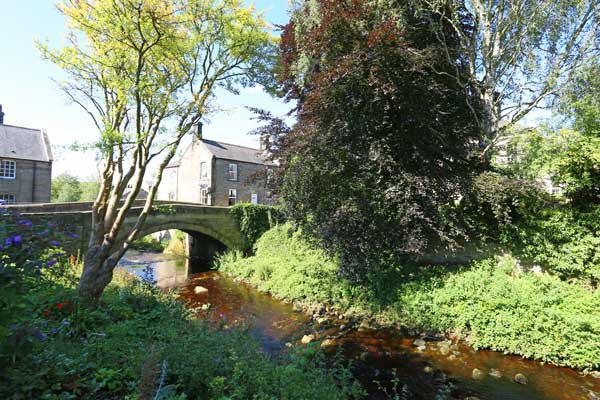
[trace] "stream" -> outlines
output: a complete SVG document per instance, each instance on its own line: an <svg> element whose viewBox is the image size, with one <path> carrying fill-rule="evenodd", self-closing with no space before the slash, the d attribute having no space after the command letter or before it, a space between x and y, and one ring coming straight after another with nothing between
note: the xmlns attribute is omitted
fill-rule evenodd
<svg viewBox="0 0 600 400"><path fill-rule="evenodd" d="M367 390L369 399L392 399L393 385L400 399L531 400L543 399L558 400L600 400L600 379L584 375L577 370L559 367L487 350L475 351L464 343L432 335L409 337L399 331L387 329L373 329L341 319L315 321L308 315L295 311L292 305L284 303L215 271L192 273L196 270L187 259L161 254L129 251L120 263L120 267L166 290L176 288L180 289L180 298L202 318L207 318L224 326L242 325L260 342L264 351L273 354L285 351L288 346L299 344L310 335L314 340L322 340L321 346L327 354L339 351L348 359L353 359L352 372ZM514 381L517 374L522 374L528 383L522 384Z"/></svg>

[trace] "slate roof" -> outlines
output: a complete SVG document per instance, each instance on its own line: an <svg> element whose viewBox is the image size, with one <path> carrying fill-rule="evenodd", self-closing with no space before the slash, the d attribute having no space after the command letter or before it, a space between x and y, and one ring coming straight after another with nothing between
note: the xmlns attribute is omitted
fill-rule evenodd
<svg viewBox="0 0 600 400"><path fill-rule="evenodd" d="M266 159L265 158L262 150L236 145L235 145L206 139L202 139L201 141L213 155L217 158L243 162L268 165L275 165L274 163Z"/></svg>
<svg viewBox="0 0 600 400"><path fill-rule="evenodd" d="M53 161L52 151L48 137L45 131L3 124L0 124L0 157L47 162Z"/></svg>
<svg viewBox="0 0 600 400"><path fill-rule="evenodd" d="M276 166L277 164L265 158L262 150L236 145L216 141L207 139L202 139L201 142L215 158L265 165ZM166 168L175 168L180 166L181 159L177 158L170 161ZM187 148L184 152L187 152Z"/></svg>

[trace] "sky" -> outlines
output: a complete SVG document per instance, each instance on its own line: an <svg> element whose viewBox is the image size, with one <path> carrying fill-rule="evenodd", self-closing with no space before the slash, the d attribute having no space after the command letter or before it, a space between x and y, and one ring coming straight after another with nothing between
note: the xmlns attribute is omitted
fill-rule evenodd
<svg viewBox="0 0 600 400"><path fill-rule="evenodd" d="M67 147L74 142L89 143L98 138L98 133L89 116L78 106L69 102L65 94L59 90L53 79L62 77L61 71L52 64L42 59L34 44L35 39L47 41L51 47L59 47L64 44L64 36L66 32L65 21L55 8L55 0L0 0L1 5L0 12L0 103L3 107L5 124L47 130L54 151L53 177L66 172L86 180L97 175L97 164L92 153L74 152ZM245 107L250 106L264 108L276 115L284 115L292 106L266 94L260 87L246 88L238 96L222 90L217 93L216 104L224 110L210 116L203 129L205 138L252 147L258 147L258 138L246 134L259 125L251 119L252 115ZM263 11L266 19L272 24L284 24L288 21L287 0L257 0L253 2L257 9ZM179 147L184 148L190 140L189 136Z"/></svg>

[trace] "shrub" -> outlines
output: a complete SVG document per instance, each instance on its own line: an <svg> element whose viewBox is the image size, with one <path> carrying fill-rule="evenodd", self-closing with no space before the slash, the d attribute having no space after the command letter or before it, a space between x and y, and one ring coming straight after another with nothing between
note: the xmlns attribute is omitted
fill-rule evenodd
<svg viewBox="0 0 600 400"><path fill-rule="evenodd" d="M255 255L247 258L230 254L221 258L218 263L221 270L246 279L261 290L272 293L276 297L308 303L331 303L336 308L372 317L384 323L398 323L423 330L464 331L473 346L503 351L557 364L590 369L600 366L600 299L600 291L591 291L548 275L539 276L531 273L519 273L513 258L483 260L463 267L439 266L389 265L385 270L370 274L366 284L357 286L338 276L339 263L327 257L323 251L313 247L286 223L270 230L257 241Z"/></svg>
<svg viewBox="0 0 600 400"><path fill-rule="evenodd" d="M252 204L250 203L240 203L230 208L230 212L234 217L238 223L245 242L245 251L251 250L255 243L260 237L265 232L277 224L283 221L283 214L279 207Z"/></svg>

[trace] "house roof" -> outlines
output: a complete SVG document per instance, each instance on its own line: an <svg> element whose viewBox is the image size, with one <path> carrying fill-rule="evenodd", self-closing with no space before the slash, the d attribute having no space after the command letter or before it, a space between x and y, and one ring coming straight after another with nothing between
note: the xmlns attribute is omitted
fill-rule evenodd
<svg viewBox="0 0 600 400"><path fill-rule="evenodd" d="M235 145L206 139L202 139L201 141L213 155L217 158L237 161L258 164L271 165L275 165L273 162L265 158L262 150L236 145Z"/></svg>
<svg viewBox="0 0 600 400"><path fill-rule="evenodd" d="M33 129L2 124L0 124L0 157L38 161L49 162L53 161L52 151L48 137L44 130Z"/></svg>

